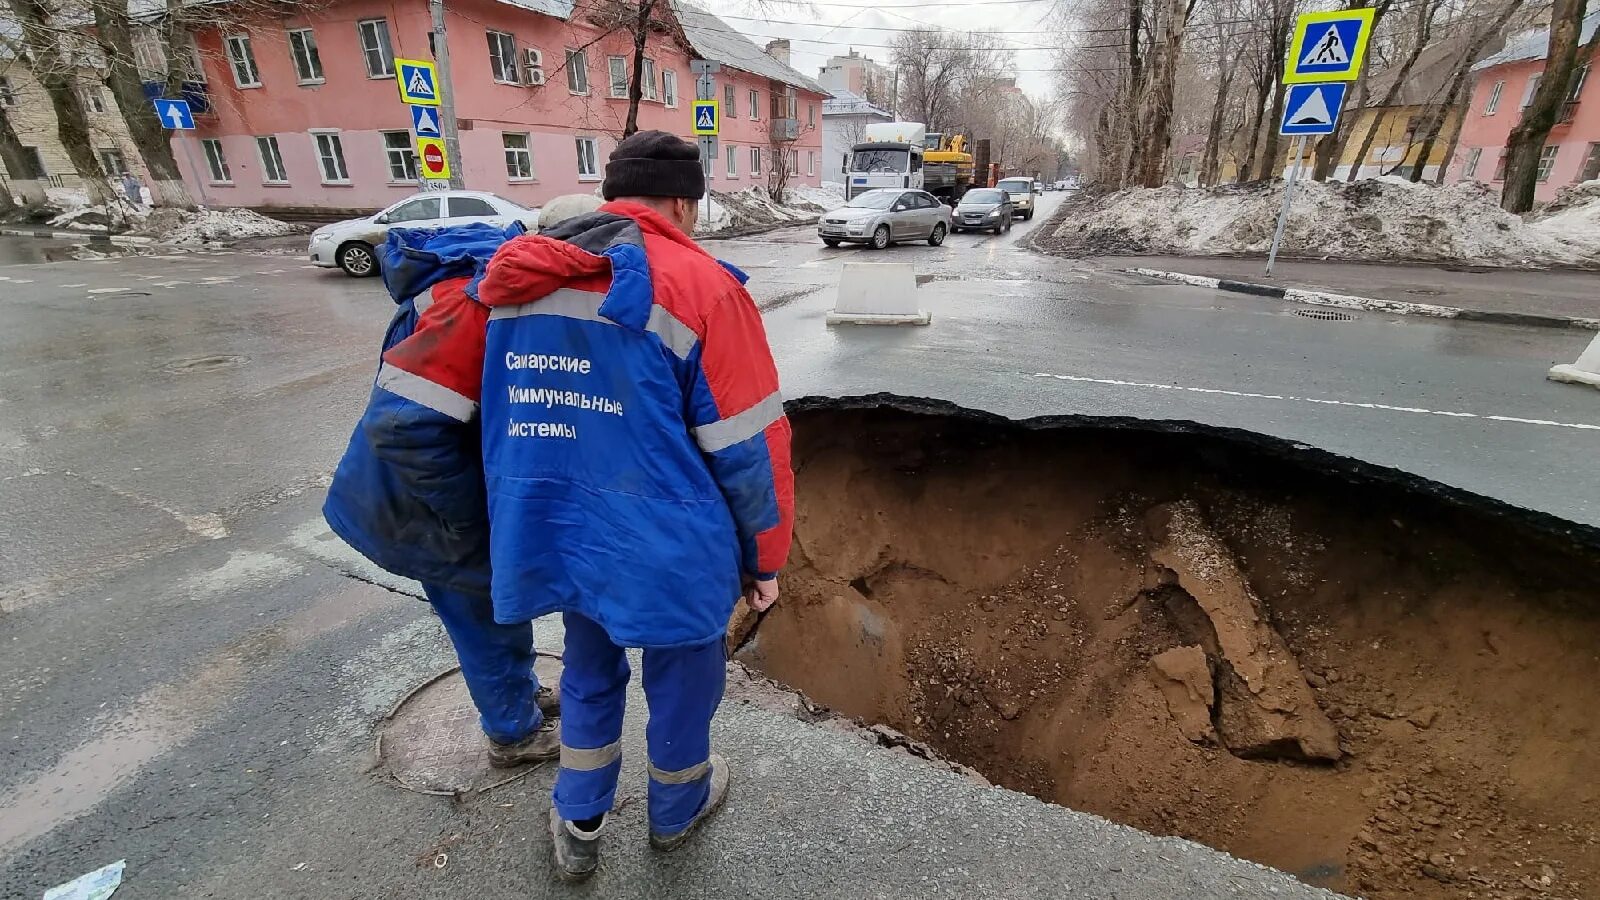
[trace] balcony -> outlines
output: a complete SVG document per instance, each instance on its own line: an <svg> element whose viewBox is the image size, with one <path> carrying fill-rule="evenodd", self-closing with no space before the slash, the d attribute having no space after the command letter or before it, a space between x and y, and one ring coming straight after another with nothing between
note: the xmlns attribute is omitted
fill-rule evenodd
<svg viewBox="0 0 1600 900"><path fill-rule="evenodd" d="M798 139L800 132L799 120L792 118L773 118L770 123L770 138L775 142L792 142Z"/></svg>
<svg viewBox="0 0 1600 900"><path fill-rule="evenodd" d="M194 115L204 115L212 112L209 102L206 83L200 82L184 81L182 88L182 99L188 102ZM166 85L159 81L143 81L143 87L146 98L151 100L166 98Z"/></svg>
<svg viewBox="0 0 1600 900"><path fill-rule="evenodd" d="M1561 105L1555 125L1566 125L1571 123L1574 119L1579 102L1575 99L1569 99Z"/></svg>

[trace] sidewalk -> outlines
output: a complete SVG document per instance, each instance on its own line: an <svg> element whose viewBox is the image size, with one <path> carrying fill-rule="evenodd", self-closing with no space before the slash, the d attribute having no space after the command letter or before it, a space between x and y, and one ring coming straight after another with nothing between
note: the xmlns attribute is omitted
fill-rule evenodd
<svg viewBox="0 0 1600 900"><path fill-rule="evenodd" d="M1416 313L1473 319L1565 327L1585 325L1565 320L1600 320L1600 273L1568 269L1518 270L1460 265L1401 265L1279 259L1273 277L1264 276L1265 258L1128 256L1094 258L1095 264L1120 270L1148 270L1240 282L1247 286L1265 286L1331 294L1374 301L1370 307L1406 313L1406 306L1422 306ZM1235 285L1221 288L1261 293ZM1444 307L1443 312L1426 307Z"/></svg>

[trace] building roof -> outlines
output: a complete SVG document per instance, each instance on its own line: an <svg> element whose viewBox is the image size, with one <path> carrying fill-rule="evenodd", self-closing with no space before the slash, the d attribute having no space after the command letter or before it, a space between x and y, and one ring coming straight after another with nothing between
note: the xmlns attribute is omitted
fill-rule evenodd
<svg viewBox="0 0 1600 900"><path fill-rule="evenodd" d="M1547 55L1550 28L1543 28L1521 32L1509 39L1503 50L1480 61L1473 67L1474 71L1521 61L1544 59ZM1580 47L1587 44L1593 37L1600 24L1600 8L1594 8L1586 14L1579 40Z"/></svg>
<svg viewBox="0 0 1600 900"><path fill-rule="evenodd" d="M816 82L774 58L713 14L684 0L672 0L672 5L686 38L697 56L743 71L775 80L807 91L827 95L826 91Z"/></svg>
<svg viewBox="0 0 1600 900"><path fill-rule="evenodd" d="M1401 84L1393 102L1396 107L1428 105L1441 102L1447 92L1448 85L1470 44L1472 35L1462 31L1430 44L1422 50ZM1374 74L1369 81L1368 104L1376 106L1388 92L1400 74L1400 66L1396 64ZM1498 51L1504 42L1504 38L1496 37L1479 53Z"/></svg>
<svg viewBox="0 0 1600 900"><path fill-rule="evenodd" d="M892 114L876 106L859 94L845 90L833 92L832 96L823 101L823 115L879 115L887 121L894 119Z"/></svg>
<svg viewBox="0 0 1600 900"><path fill-rule="evenodd" d="M575 6L574 0L497 0L497 2L565 20L570 19Z"/></svg>

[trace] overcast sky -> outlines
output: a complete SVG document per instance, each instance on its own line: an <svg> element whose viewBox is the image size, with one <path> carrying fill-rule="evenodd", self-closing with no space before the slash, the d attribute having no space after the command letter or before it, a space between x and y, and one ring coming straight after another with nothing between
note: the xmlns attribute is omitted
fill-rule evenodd
<svg viewBox="0 0 1600 900"><path fill-rule="evenodd" d="M813 78L829 56L845 54L850 47L886 66L890 65L890 46L901 31L932 27L963 31L993 31L1012 48L1019 84L1031 97L1042 97L1052 91L1052 53L1046 48L1060 41L1049 32L1048 14L1056 0L816 0L811 3L776 3L765 13L749 0L696 0L761 47L774 38L788 38L792 43L792 65L802 73Z"/></svg>

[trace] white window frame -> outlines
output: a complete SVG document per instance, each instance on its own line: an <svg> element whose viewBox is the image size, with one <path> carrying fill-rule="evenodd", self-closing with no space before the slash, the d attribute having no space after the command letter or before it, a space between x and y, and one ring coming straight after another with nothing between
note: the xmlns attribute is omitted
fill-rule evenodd
<svg viewBox="0 0 1600 900"><path fill-rule="evenodd" d="M515 35L510 33L487 28L486 32L492 81L498 84L520 85L521 81L518 69L517 44Z"/></svg>
<svg viewBox="0 0 1600 900"><path fill-rule="evenodd" d="M1483 116L1493 116L1497 111L1502 98L1503 92L1506 82L1503 80L1497 80L1493 85L1483 110Z"/></svg>
<svg viewBox="0 0 1600 900"><path fill-rule="evenodd" d="M368 18L357 21L358 39L362 52L364 66L370 79L377 80L395 77L396 69L393 50L392 36L387 18ZM381 64L387 67L385 71L374 72L371 57L371 53L377 53ZM369 27L373 39L370 47L368 41Z"/></svg>
<svg viewBox="0 0 1600 900"><path fill-rule="evenodd" d="M814 129L816 126L816 105L813 103L807 103L808 121L808 127Z"/></svg>
<svg viewBox="0 0 1600 900"><path fill-rule="evenodd" d="M1463 178L1471 179L1475 178L1477 168L1480 163L1483 148L1479 147L1468 148L1467 155L1463 170Z"/></svg>
<svg viewBox="0 0 1600 900"><path fill-rule="evenodd" d="M285 185L289 183L286 167L283 162L280 146L276 135L262 135L254 138L262 173L262 184L267 185ZM272 175L275 169L278 175Z"/></svg>
<svg viewBox="0 0 1600 900"><path fill-rule="evenodd" d="M298 84L303 85L324 84L326 79L312 27L288 30L291 60L295 68Z"/></svg>
<svg viewBox="0 0 1600 900"><path fill-rule="evenodd" d="M115 178L120 178L124 172L131 172L127 165L126 156L120 148L97 148L96 155L106 175ZM115 164L110 163L114 158Z"/></svg>
<svg viewBox="0 0 1600 900"><path fill-rule="evenodd" d="M342 136L338 129L312 129L307 132L312 139L313 151L317 158L319 176L323 185L346 185L351 183L347 161L342 144ZM336 161L340 167L339 177L329 177L327 162ZM323 139L331 139L329 146L335 152L330 155L324 154Z"/></svg>
<svg viewBox="0 0 1600 900"><path fill-rule="evenodd" d="M662 86L662 100L665 108L678 108L678 84L676 70L666 69L661 72Z"/></svg>
<svg viewBox="0 0 1600 900"><path fill-rule="evenodd" d="M502 145L505 157L507 180L511 183L524 183L536 180L533 160L531 134L527 132L502 132ZM513 154L515 154L519 163L525 159L526 165L526 174L522 174L522 165L517 166L518 174L513 174ZM509 143L513 139L521 139L522 147L514 147Z"/></svg>
<svg viewBox="0 0 1600 900"><path fill-rule="evenodd" d="M80 101L88 113L101 114L106 112L103 92L100 85L92 83L79 85L79 93Z"/></svg>
<svg viewBox="0 0 1600 900"><path fill-rule="evenodd" d="M260 76L260 72L253 51L253 44L250 34L233 34L225 37L225 48L230 70L236 87L243 89L259 88L263 86ZM241 67L246 68L249 80L244 80L245 76L241 74Z"/></svg>
<svg viewBox="0 0 1600 900"><path fill-rule="evenodd" d="M388 184L416 184L422 180L420 165L411 131L385 130L380 132L383 142L388 173ZM402 138L397 147L390 144L393 137Z"/></svg>
<svg viewBox="0 0 1600 900"><path fill-rule="evenodd" d="M1542 147L1537 167L1536 178L1537 183L1547 183L1553 172L1555 164L1559 157L1560 144L1548 144Z"/></svg>
<svg viewBox="0 0 1600 900"><path fill-rule="evenodd" d="M624 56L607 56L607 70L610 99L628 99L629 83L627 68L627 60ZM620 69L620 86L619 83L619 67Z"/></svg>
<svg viewBox="0 0 1600 900"><path fill-rule="evenodd" d="M1585 149L1583 159L1575 173L1574 179L1575 183L1590 180L1584 176L1589 174L1591 167L1595 172L1589 178L1600 178L1600 142L1589 142Z"/></svg>
<svg viewBox="0 0 1600 900"><path fill-rule="evenodd" d="M816 174L817 152L814 150L808 150L808 177L815 176Z"/></svg>
<svg viewBox="0 0 1600 900"><path fill-rule="evenodd" d="M747 99L749 106L749 120L760 120L759 93L758 89L749 89Z"/></svg>
<svg viewBox="0 0 1600 900"><path fill-rule="evenodd" d="M218 185L230 185L234 184L231 172L221 140L217 138L205 138L201 141L208 168L211 184Z"/></svg>
<svg viewBox="0 0 1600 900"><path fill-rule="evenodd" d="M727 178L731 179L738 178L738 147L731 144L727 145L725 157L725 173Z"/></svg>
<svg viewBox="0 0 1600 900"><path fill-rule="evenodd" d="M750 178L758 178L762 172L762 148L758 146L752 146L750 149Z"/></svg>
<svg viewBox="0 0 1600 900"><path fill-rule="evenodd" d="M575 145L578 167L578 181L583 182L596 182L601 180L599 168L599 143L598 138L591 136L575 136ZM589 172L585 172L585 162L589 163Z"/></svg>
<svg viewBox="0 0 1600 900"><path fill-rule="evenodd" d="M654 59L649 57L644 57L642 61L641 94L641 100L655 101L659 100L659 95L656 63Z"/></svg>
<svg viewBox="0 0 1600 900"><path fill-rule="evenodd" d="M1589 73L1591 64L1586 62L1577 66L1569 83L1569 90L1564 102L1575 103L1579 101Z"/></svg>
<svg viewBox="0 0 1600 900"><path fill-rule="evenodd" d="M1524 92L1520 108L1525 109L1532 103L1535 94L1542 79L1543 72L1538 72L1530 75L1525 85Z"/></svg>
<svg viewBox="0 0 1600 900"><path fill-rule="evenodd" d="M567 72L567 81L569 93L580 96L587 96L590 92L587 69L587 55L585 49L566 49L565 53Z"/></svg>
<svg viewBox="0 0 1600 900"><path fill-rule="evenodd" d="M725 117L731 119L737 117L737 95L738 93L736 85L730 82L724 85L724 100L726 108L720 112Z"/></svg>

